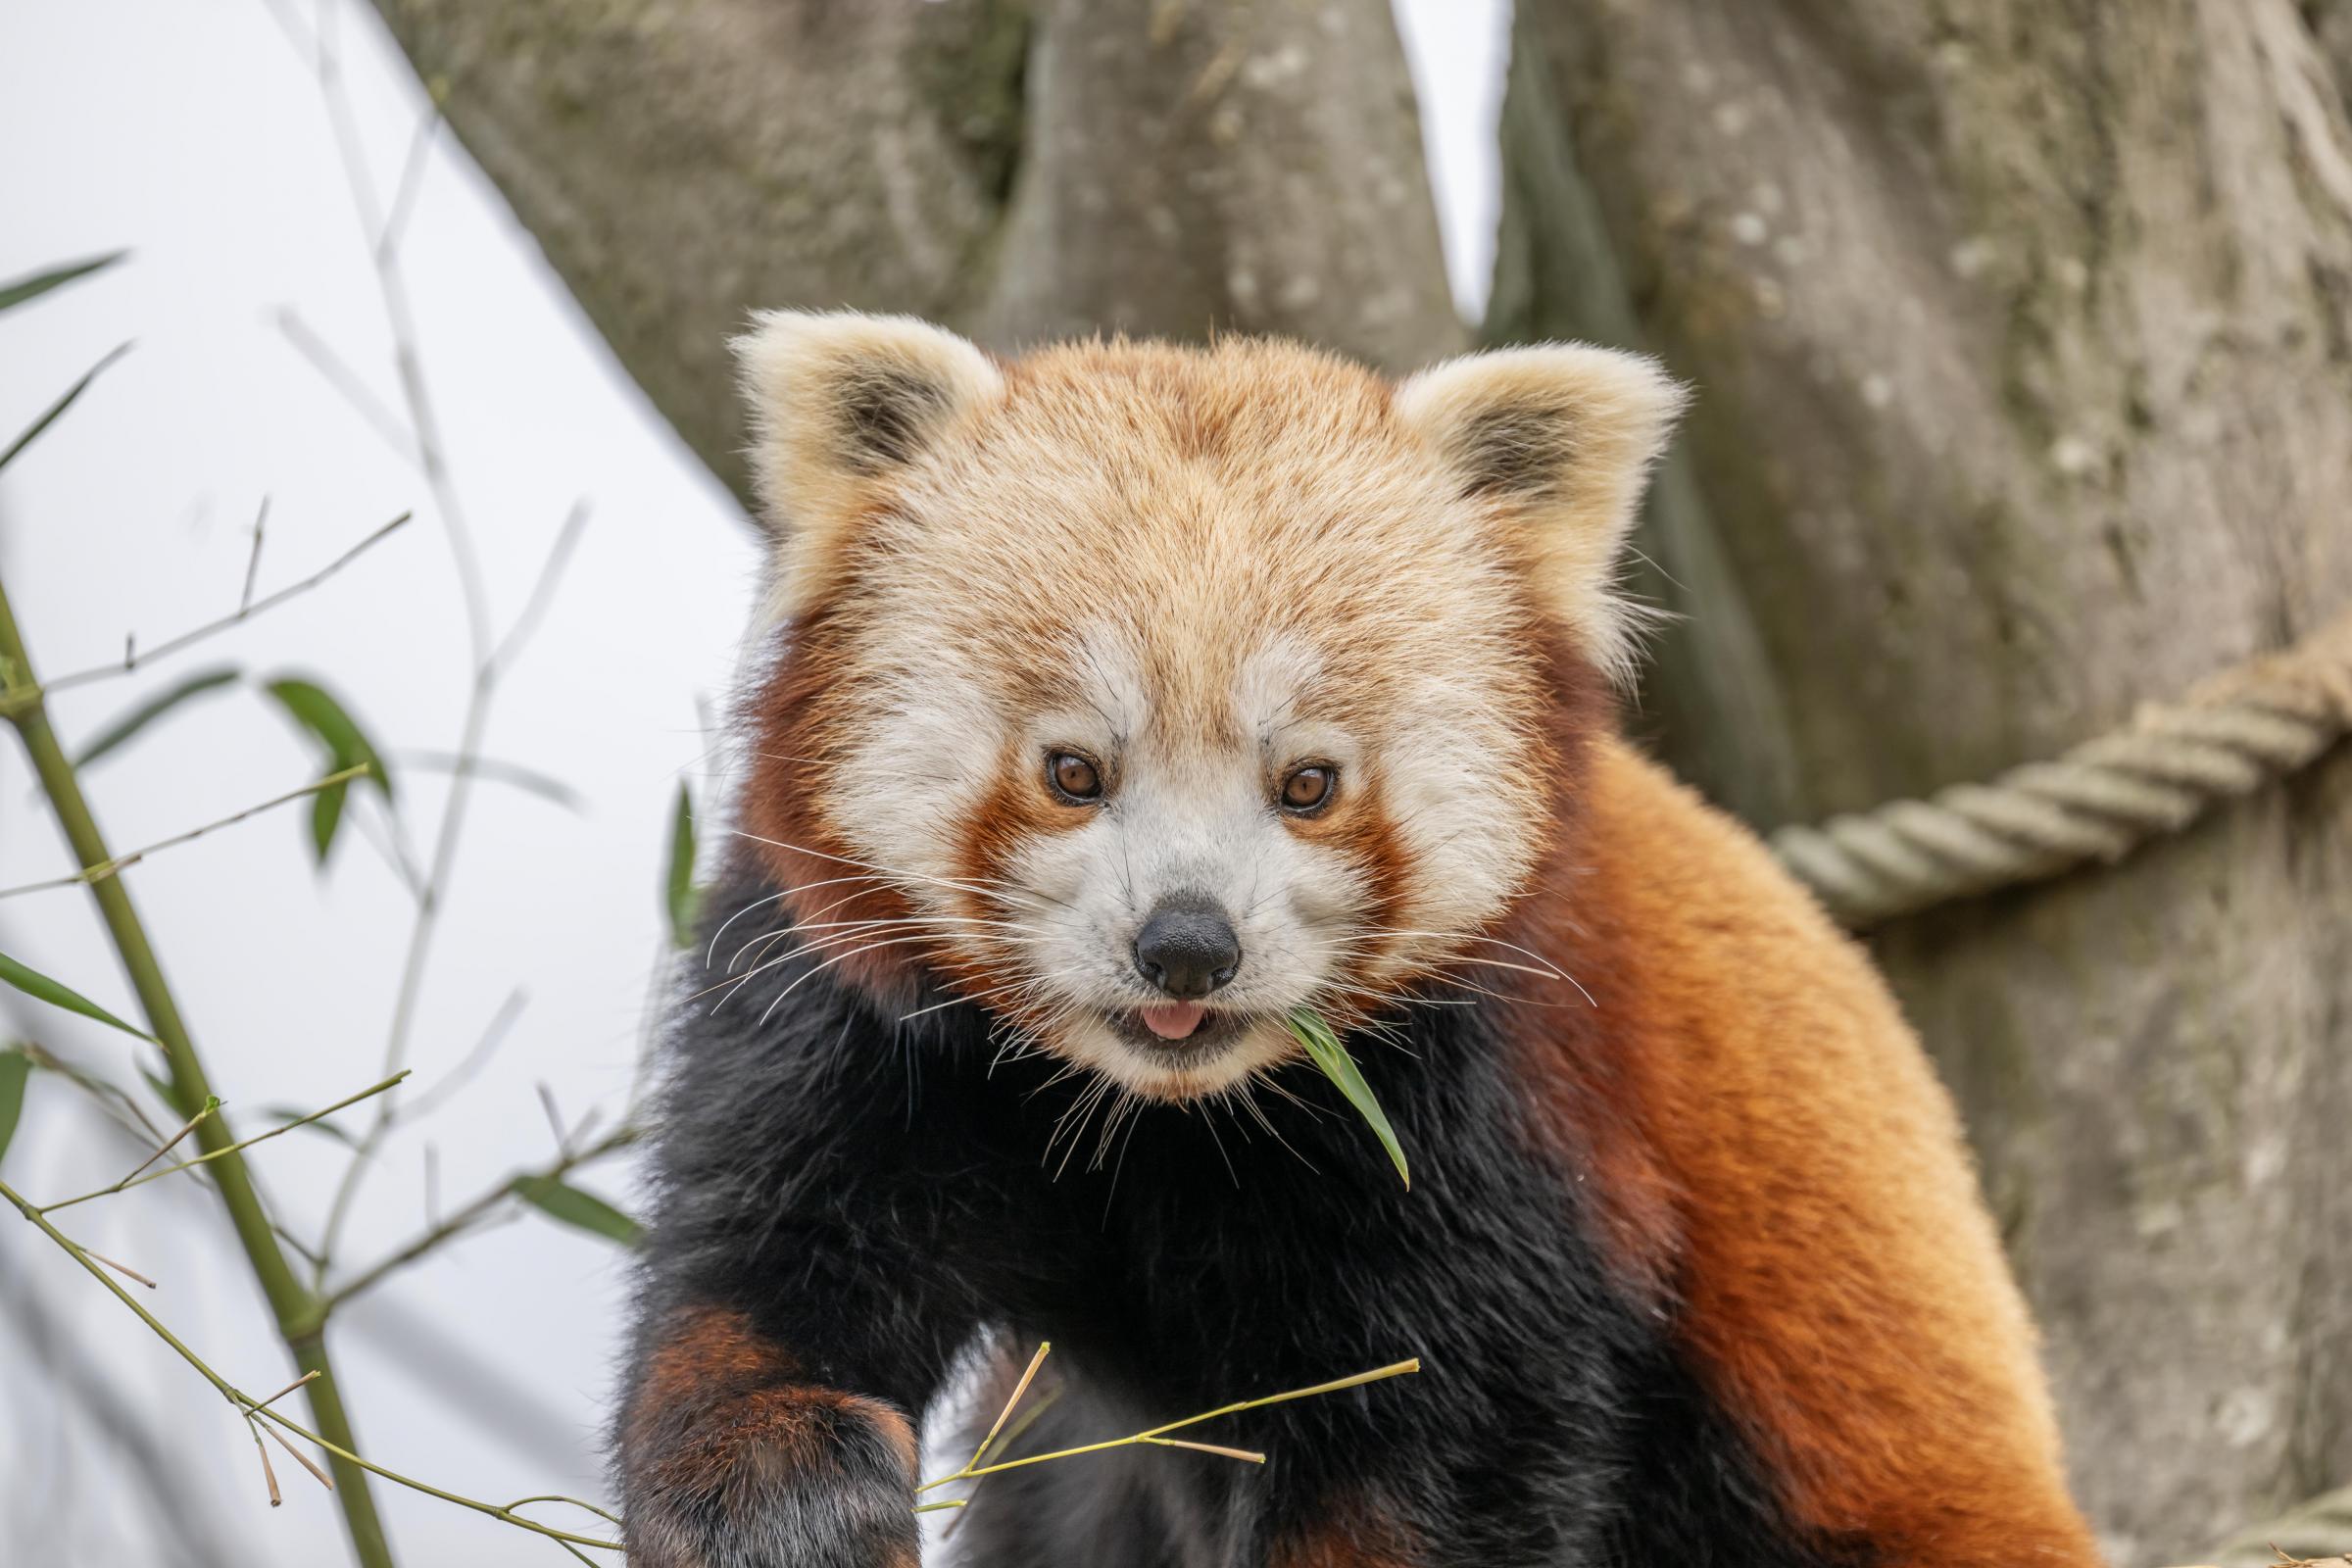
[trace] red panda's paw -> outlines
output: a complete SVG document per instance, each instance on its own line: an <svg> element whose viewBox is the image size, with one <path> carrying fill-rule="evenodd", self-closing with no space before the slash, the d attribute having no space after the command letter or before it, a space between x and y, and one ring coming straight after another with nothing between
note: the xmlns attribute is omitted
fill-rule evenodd
<svg viewBox="0 0 2352 1568"><path fill-rule="evenodd" d="M623 1454L625 1534L630 1562L646 1568L916 1568L920 1550L907 1422L885 1404L822 1390L781 1387L714 1404L650 1448L629 1445Z"/></svg>
<svg viewBox="0 0 2352 1568"><path fill-rule="evenodd" d="M907 1418L886 1401L789 1380L790 1359L759 1338L739 1315L703 1309L679 1315L644 1364L621 1424L618 1457L629 1561L638 1568L916 1568L920 1554L915 1500L917 1443Z"/></svg>

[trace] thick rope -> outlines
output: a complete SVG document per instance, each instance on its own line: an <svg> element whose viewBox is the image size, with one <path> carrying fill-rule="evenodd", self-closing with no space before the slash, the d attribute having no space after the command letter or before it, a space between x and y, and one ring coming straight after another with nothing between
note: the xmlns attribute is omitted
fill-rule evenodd
<svg viewBox="0 0 2352 1568"><path fill-rule="evenodd" d="M2126 726L2082 744L2054 760L2018 765L1987 783L1952 785L1924 800L1903 800L1813 826L1784 827L1769 838L1772 850L1848 926L1858 928L1946 902L2052 876L2088 862L2114 862L2150 837L2179 832L2218 802L2243 796L2313 761L2352 728L2352 612L2283 653L2259 658L2201 683L2175 704L2145 706Z"/></svg>

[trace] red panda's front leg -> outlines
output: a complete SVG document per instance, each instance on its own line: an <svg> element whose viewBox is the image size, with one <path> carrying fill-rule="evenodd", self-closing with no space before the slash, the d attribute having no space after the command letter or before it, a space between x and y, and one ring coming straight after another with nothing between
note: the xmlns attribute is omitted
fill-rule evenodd
<svg viewBox="0 0 2352 1568"><path fill-rule="evenodd" d="M641 1568L914 1568L920 1554L914 1496L917 1443L908 1415L886 1401L812 1382L790 1352L762 1333L744 1312L707 1304L678 1307L649 1326L619 1424L618 1455L629 1560Z"/></svg>

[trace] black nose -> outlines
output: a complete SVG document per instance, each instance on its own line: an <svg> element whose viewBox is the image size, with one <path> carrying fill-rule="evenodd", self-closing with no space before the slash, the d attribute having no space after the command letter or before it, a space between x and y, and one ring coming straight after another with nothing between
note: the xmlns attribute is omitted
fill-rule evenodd
<svg viewBox="0 0 2352 1568"><path fill-rule="evenodd" d="M1182 1001L1203 997L1232 981L1242 958L1241 946L1229 920L1214 900L1199 894L1177 894L1160 901L1135 938L1133 953L1136 968L1148 982Z"/></svg>

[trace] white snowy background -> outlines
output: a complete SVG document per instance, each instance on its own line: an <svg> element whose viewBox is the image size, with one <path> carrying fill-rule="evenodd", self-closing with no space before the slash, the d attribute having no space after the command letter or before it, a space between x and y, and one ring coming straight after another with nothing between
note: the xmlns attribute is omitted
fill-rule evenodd
<svg viewBox="0 0 2352 1568"><path fill-rule="evenodd" d="M289 343L288 310L397 410L390 335L347 176L309 62L263 0L10 0L0 18L0 281L122 247L133 255L109 272L0 317L0 441L9 438L111 347L135 347L0 478L0 572L44 675L101 664L235 608L260 507L269 505L260 592L303 578L403 510L416 519L330 582L198 649L54 700L68 744L203 667L313 674L342 697L393 758L411 835L428 839L444 780L403 758L454 750L470 663L449 545L418 469ZM358 1204L343 1256L367 1261L422 1226L428 1147L445 1209L556 1149L537 1086L552 1085L564 1119L620 1112L662 931L658 887L674 791L710 789L706 709L723 703L757 564L751 529L627 380L493 189L445 131L426 152L401 244L423 368L500 627L520 612L568 511L584 502L589 522L543 620L500 690L484 751L568 784L576 810L495 781L477 786L412 1039L413 1085L430 1086L465 1058L513 993L524 1001L503 1047L466 1090L392 1143ZM280 1456L285 1507L270 1509L245 1428L200 1380L48 1243L7 1213L0 1236L0 1564L312 1565L345 1560L333 1503ZM367 1453L380 1463L480 1497L602 1492L598 1441L612 1381L626 1270L612 1246L530 1216L450 1248L338 1317L334 1345ZM325 1105L377 1079L414 905L384 858L351 829L318 875L299 805L162 854L127 876L220 1091L250 1135L265 1104ZM180 1177L73 1210L75 1237L161 1282L144 1300L229 1378L258 1395L293 1376L213 1199ZM314 752L248 687L183 709L85 779L118 854L257 803L317 775ZM1396 0L1417 82L1455 294L1469 317L1483 305L1498 193L1494 150L1508 0ZM366 5L280 1L336 39L375 199L389 202L424 109L418 86ZM36 1074L5 1179L37 1200L104 1185L138 1156L64 1084ZM85 894L72 889L0 898L0 949L127 1015L136 1009ZM564 1559L559 1549L433 1499L377 1487L402 1560L447 1566ZM73 870L12 737L0 737L0 890ZM338 1144L298 1130L253 1155L269 1195L298 1235L314 1233L346 1157ZM0 1039L29 1036L129 1084L147 1047L8 994L0 995ZM581 1180L628 1203L630 1170L614 1161Z"/></svg>

